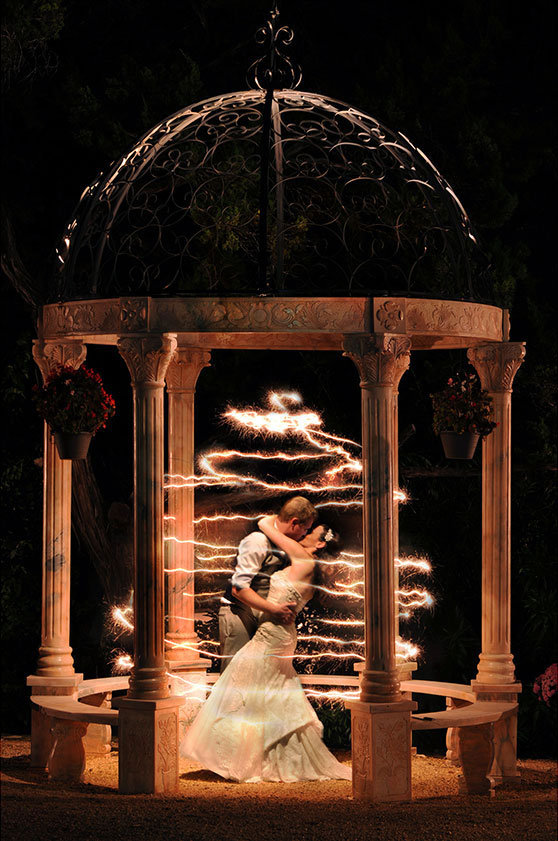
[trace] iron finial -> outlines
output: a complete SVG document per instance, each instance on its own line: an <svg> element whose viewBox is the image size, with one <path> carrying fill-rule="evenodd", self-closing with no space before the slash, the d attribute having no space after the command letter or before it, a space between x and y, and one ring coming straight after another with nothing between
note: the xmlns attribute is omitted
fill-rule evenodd
<svg viewBox="0 0 558 841"><path fill-rule="evenodd" d="M291 45L294 39L293 30L288 26L279 24L280 13L276 2L269 13L266 23L259 27L255 34L256 43L264 48L263 54L250 66L247 76L249 85L266 91L284 88L296 88L300 83L302 75L299 65L285 52Z"/></svg>

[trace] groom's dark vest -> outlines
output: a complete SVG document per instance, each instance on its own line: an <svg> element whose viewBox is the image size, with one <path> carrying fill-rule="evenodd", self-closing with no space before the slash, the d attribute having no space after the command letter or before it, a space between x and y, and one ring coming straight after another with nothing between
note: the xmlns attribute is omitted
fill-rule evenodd
<svg viewBox="0 0 558 841"><path fill-rule="evenodd" d="M286 567L289 563L289 559L285 552L270 546L259 571L252 579L250 586L255 592L263 598L267 597L269 590L270 582L270 578L272 574ZM230 579L225 590L224 597L234 603L239 604L232 593L232 584Z"/></svg>

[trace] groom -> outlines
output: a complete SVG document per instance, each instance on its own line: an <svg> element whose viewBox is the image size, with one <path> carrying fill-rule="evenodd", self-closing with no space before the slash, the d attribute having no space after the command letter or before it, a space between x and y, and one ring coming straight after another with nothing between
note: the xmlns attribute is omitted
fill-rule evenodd
<svg viewBox="0 0 558 841"><path fill-rule="evenodd" d="M288 624L294 617L294 603L288 603L272 605L266 599L269 589L269 579L272 574L288 564L288 560L283 553L279 553L261 531L255 530L245 537L239 544L235 570L222 598L219 616L221 671L225 669L233 655L245 645L256 633L262 610L272 614L273 621L279 624ZM317 515L316 508L303 496L296 496L286 501L280 510L275 523L277 529L287 536L297 541L301 541L311 528Z"/></svg>

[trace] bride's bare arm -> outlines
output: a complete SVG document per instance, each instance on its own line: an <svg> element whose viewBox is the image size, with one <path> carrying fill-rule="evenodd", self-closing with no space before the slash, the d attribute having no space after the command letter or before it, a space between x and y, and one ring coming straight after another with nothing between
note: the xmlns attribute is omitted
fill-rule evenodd
<svg viewBox="0 0 558 841"><path fill-rule="evenodd" d="M280 532L275 526L276 517L269 515L259 520L258 525L261 531L280 549L286 552L291 559L307 560L312 557L309 552L296 541Z"/></svg>

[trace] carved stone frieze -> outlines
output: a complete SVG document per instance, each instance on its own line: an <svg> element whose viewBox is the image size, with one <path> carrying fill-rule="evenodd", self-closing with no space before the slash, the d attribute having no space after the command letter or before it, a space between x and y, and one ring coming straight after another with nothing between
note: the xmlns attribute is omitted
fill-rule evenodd
<svg viewBox="0 0 558 841"><path fill-rule="evenodd" d="M164 380L171 357L176 347L176 337L149 335L151 336L123 338L118 340L118 349L126 364L130 373L132 384L143 384L164 385Z"/></svg>
<svg viewBox="0 0 558 841"><path fill-rule="evenodd" d="M468 358L478 373L483 389L492 392L511 392L514 378L525 357L525 344L520 342L503 342L474 347L468 350Z"/></svg>
<svg viewBox="0 0 558 841"><path fill-rule="evenodd" d="M374 748L376 763L376 775L379 781L380 794L391 797L404 794L410 789L409 766L410 721L399 715L386 714L373 716L374 737Z"/></svg>
<svg viewBox="0 0 558 841"><path fill-rule="evenodd" d="M177 348L168 367L166 374L166 379L167 391L174 392L194 391L200 373L203 368L210 365L211 355L209 351L197 348Z"/></svg>
<svg viewBox="0 0 558 841"><path fill-rule="evenodd" d="M387 385L397 388L402 375L409 368L411 341L407 336L394 336L390 334L374 334L372 335L350 335L344 337L344 354L354 362L359 372L361 388L370 388L374 386Z"/></svg>
<svg viewBox="0 0 558 841"><path fill-rule="evenodd" d="M146 296L69 302L62 304L50 304L43 307L41 335L44 339L68 336L107 336L112 344L120 336L132 333L151 333L214 334L218 336L250 334L261 337L269 334L270 347L280 347L298 334L337 337L335 348L339 347L339 335L373 332L410 336L417 347L430 347L444 339L443 347L461 347L479 342L502 341L507 321L505 312L498 307L470 302L431 299L343 297L329 298L261 298L256 296L243 298L153 298Z"/></svg>
<svg viewBox="0 0 558 841"><path fill-rule="evenodd" d="M502 310L497 307L482 304L426 299L407 299L407 332L444 336L459 335L497 340L502 338L503 321Z"/></svg>
<svg viewBox="0 0 558 841"><path fill-rule="evenodd" d="M352 720L352 751L353 773L353 784L357 790L365 790L371 762L371 717L353 713Z"/></svg>
<svg viewBox="0 0 558 841"><path fill-rule="evenodd" d="M172 791L176 786L176 780L178 776L178 713L174 712L158 714L156 722L157 731L156 736L155 774L159 779L160 791Z"/></svg>
<svg viewBox="0 0 558 841"><path fill-rule="evenodd" d="M38 340L33 343L33 357L41 372L44 382L46 380L53 369L60 365L69 366L75 369L79 368L86 359L87 349L85 345L79 342L46 342Z"/></svg>
<svg viewBox="0 0 558 841"><path fill-rule="evenodd" d="M357 328L366 329L365 323L366 299L259 299L254 297L245 299L179 299L158 301L157 306L153 308L152 327L171 331L248 331L261 332L301 331L338 332Z"/></svg>

